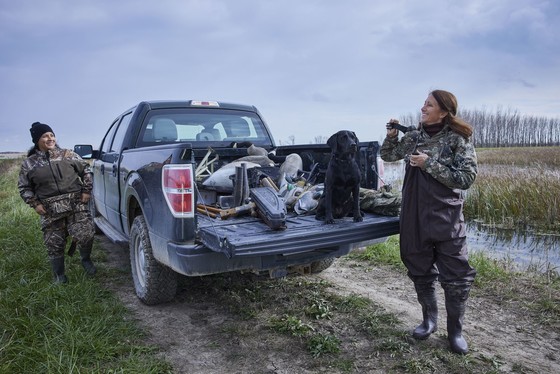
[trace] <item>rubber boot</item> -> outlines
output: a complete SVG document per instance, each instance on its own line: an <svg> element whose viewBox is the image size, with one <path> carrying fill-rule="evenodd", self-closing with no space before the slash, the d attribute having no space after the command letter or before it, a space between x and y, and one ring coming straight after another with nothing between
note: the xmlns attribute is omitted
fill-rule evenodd
<svg viewBox="0 0 560 374"><path fill-rule="evenodd" d="M97 270L94 264L91 259L91 246L89 246L89 249L80 248L80 252L81 260L82 265L88 275L92 276L96 274Z"/></svg>
<svg viewBox="0 0 560 374"><path fill-rule="evenodd" d="M468 281L464 283L452 283L442 284L445 294L445 302L447 313L447 319L448 341L449 341L451 350L455 353L464 354L468 353L468 345L462 334L463 320L467 301L471 285Z"/></svg>
<svg viewBox="0 0 560 374"><path fill-rule="evenodd" d="M438 308L434 282L429 283L415 283L415 288L417 293L417 297L420 304L422 306L423 322L415 328L412 335L415 339L422 340L426 339L433 333L437 331Z"/></svg>
<svg viewBox="0 0 560 374"><path fill-rule="evenodd" d="M61 284L69 283L65 273L64 256L61 257L59 257L52 259L50 259L51 266L54 274L54 283Z"/></svg>

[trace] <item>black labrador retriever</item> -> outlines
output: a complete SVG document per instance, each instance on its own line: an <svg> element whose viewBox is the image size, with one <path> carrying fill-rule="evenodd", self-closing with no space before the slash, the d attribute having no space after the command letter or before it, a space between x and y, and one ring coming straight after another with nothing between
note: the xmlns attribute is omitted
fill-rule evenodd
<svg viewBox="0 0 560 374"><path fill-rule="evenodd" d="M320 220L324 220L326 224L334 224L334 218L342 218L348 216L353 211L353 222L361 222L363 219L360 209L359 202L359 193L361 174L356 160L356 156L359 141L354 132L345 130L341 130L331 136L327 142L331 149L331 157L326 171L324 192L319 201L316 214L316 218Z"/></svg>

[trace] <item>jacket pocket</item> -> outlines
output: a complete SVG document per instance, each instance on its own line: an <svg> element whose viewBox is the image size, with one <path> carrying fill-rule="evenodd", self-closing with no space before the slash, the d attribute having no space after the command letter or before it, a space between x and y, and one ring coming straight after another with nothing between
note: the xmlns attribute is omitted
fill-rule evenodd
<svg viewBox="0 0 560 374"><path fill-rule="evenodd" d="M50 215L58 215L71 212L73 211L76 204L76 193L69 193L47 198L41 200L43 204Z"/></svg>

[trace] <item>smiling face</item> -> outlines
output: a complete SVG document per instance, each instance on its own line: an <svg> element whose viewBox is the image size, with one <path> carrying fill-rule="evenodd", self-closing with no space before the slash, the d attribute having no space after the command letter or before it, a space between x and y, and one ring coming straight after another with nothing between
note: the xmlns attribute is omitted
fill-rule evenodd
<svg viewBox="0 0 560 374"><path fill-rule="evenodd" d="M439 105L435 98L430 94L427 98L421 110L421 123L425 125L429 125L433 124L440 123L443 119L448 113L448 112L442 110Z"/></svg>
<svg viewBox="0 0 560 374"><path fill-rule="evenodd" d="M41 136L37 142L37 145L40 150L44 152L54 149L56 145L56 138L53 132L46 132Z"/></svg>

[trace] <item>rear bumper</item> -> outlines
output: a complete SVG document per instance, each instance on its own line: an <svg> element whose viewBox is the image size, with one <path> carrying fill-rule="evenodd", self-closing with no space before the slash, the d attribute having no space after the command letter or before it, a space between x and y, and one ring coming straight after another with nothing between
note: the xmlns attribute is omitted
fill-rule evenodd
<svg viewBox="0 0 560 374"><path fill-rule="evenodd" d="M246 256L229 258L223 253L215 252L203 246L184 246L173 243L168 243L167 248L168 253L169 265L174 271L187 276L198 276L228 272L235 271L246 271L257 272L284 269L288 269L292 267L309 265L313 262L328 258L345 256L355 247L348 245L332 248L326 248L318 250L288 254L277 254L254 256Z"/></svg>

